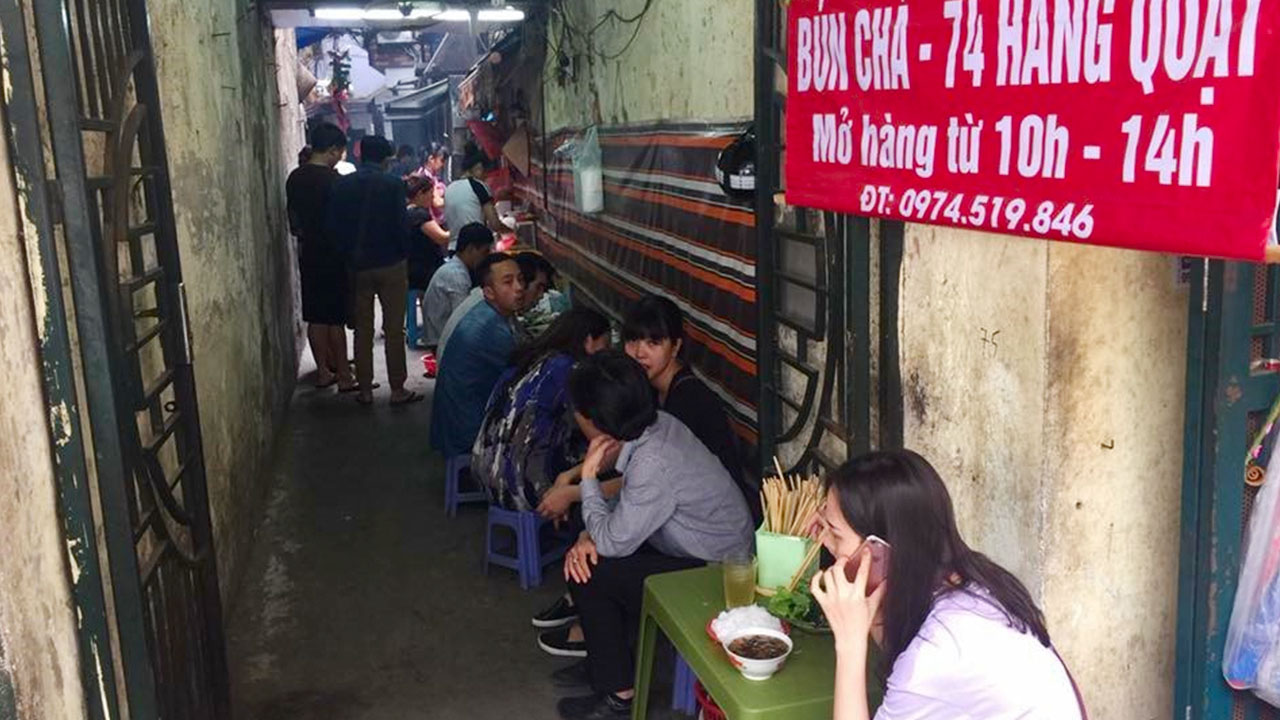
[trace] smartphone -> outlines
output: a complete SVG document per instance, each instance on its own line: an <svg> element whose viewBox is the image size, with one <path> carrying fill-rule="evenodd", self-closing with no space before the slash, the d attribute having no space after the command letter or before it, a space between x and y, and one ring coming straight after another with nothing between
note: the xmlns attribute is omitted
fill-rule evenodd
<svg viewBox="0 0 1280 720"><path fill-rule="evenodd" d="M868 535L858 549L850 558L845 568L847 580L852 583L856 578L865 550L870 550L866 555L871 563L865 592L869 595L884 582L887 576L891 551L889 543L874 535Z"/></svg>

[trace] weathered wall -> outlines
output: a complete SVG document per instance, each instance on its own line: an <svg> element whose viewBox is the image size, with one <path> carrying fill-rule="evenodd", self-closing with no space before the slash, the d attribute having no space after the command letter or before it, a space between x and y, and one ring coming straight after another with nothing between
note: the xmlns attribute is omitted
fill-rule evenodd
<svg viewBox="0 0 1280 720"><path fill-rule="evenodd" d="M1187 306L1187 290L1175 286L1173 260L1165 256L908 225L902 281L901 350L907 445L930 457L949 484L966 539L1020 576L1045 608L1052 634L1080 682L1092 715L1099 717L1154 718L1171 716L1176 595Z"/></svg>
<svg viewBox="0 0 1280 720"><path fill-rule="evenodd" d="M300 66L295 31L291 29L274 30L274 60L275 64L277 121L279 137L280 166L286 175L297 165L298 154L307 143L306 130L307 118L305 110L299 99L298 79ZM297 263L290 260L287 267L289 290L289 296L300 299L294 306L291 321L296 356L300 357L305 346L305 326L302 319L300 298L301 288ZM292 244L292 252L296 252L296 244Z"/></svg>
<svg viewBox="0 0 1280 720"><path fill-rule="evenodd" d="M207 465L224 596L228 596L236 575L236 558L246 549L258 517L266 463L292 389L297 356L292 280L294 261L283 220L282 157L296 153L296 136L283 146L280 137L297 135L277 113L279 104L296 103L296 89L274 87L274 35L241 0L214 0L202 3L151 0L150 7L179 236L190 305ZM27 266L19 233L14 183L5 144L0 143L0 360L6 369L6 393L0 408L0 508L4 537L0 554L0 710L5 708L11 684L19 718L77 718L85 715L68 571L58 512Z"/></svg>
<svg viewBox="0 0 1280 720"><path fill-rule="evenodd" d="M1102 718L1166 718L1172 716L1184 419L1188 291L1175 286L1175 262L1169 256L1059 244L1052 246L1048 264L1048 332L1046 393L1044 526L1046 541L1043 594L1047 615L1089 696L1091 716Z"/></svg>
<svg viewBox="0 0 1280 720"><path fill-rule="evenodd" d="M612 125L658 120L724 120L750 117L753 113L754 3L750 0L654 0L632 42L633 26L610 20L593 34L589 45L579 39L610 10L627 19L641 12L646 0L570 0L561 6L574 32L566 33L558 20L551 21L546 78L546 130L602 123ZM562 84L556 79L557 48L574 59L575 77Z"/></svg>
<svg viewBox="0 0 1280 720"><path fill-rule="evenodd" d="M14 183L6 142L0 142L0 365L5 368L4 400L0 404L0 583L0 712L5 706L5 687L11 677L19 718L77 718L85 715L67 565L56 505L56 489L41 378L31 294L18 222Z"/></svg>
<svg viewBox="0 0 1280 720"><path fill-rule="evenodd" d="M1040 584L1041 505L1045 402L1045 295L1047 247L1035 241L909 225L905 240L901 305L901 352L906 445L924 454L949 483L966 539L1009 568L1033 588Z"/></svg>
<svg viewBox="0 0 1280 720"><path fill-rule="evenodd" d="M232 594L238 558L244 553L262 510L264 469L293 387L297 359L293 310L293 253L285 222L278 94L274 75L275 37L258 13L241 0L211 0L195 3L178 0L153 0L149 5L158 70L179 241L190 306L205 455L224 600Z"/></svg>

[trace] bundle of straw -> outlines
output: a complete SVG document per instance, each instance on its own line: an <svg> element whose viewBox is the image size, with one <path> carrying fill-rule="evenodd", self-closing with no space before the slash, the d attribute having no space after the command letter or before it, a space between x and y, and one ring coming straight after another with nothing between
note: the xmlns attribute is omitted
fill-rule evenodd
<svg viewBox="0 0 1280 720"><path fill-rule="evenodd" d="M770 532L794 536L806 535L808 521L818 509L822 500L821 484L818 476L785 475L778 466L778 476L764 479L761 490L761 496L764 513L764 529Z"/></svg>

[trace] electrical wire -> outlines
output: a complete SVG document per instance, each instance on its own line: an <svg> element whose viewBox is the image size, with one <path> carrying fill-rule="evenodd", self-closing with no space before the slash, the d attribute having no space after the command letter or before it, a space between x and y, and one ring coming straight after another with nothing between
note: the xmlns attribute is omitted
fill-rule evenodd
<svg viewBox="0 0 1280 720"><path fill-rule="evenodd" d="M597 55L606 61L613 61L618 59L625 55L636 39L642 26L643 14L642 14L639 21L635 21L633 31L631 36L625 45L616 53L611 55L597 51L595 51ZM647 2L645 12L647 12L648 4Z"/></svg>
<svg viewBox="0 0 1280 720"><path fill-rule="evenodd" d="M561 17L562 42L566 33L571 39L573 35L579 36L588 52L608 62L614 61L626 54L637 38L644 20L652 6L654 0L645 0L644 6L632 17L624 17L611 8L587 31L583 32L571 20L564 0L558 0L550 10ZM593 40L597 31L610 21L626 25L633 25L631 36L623 47L615 53L606 53L595 49Z"/></svg>
<svg viewBox="0 0 1280 720"><path fill-rule="evenodd" d="M630 18L624 18L613 9L609 9L593 27L591 32L593 33L606 22L610 20L615 20L624 24L629 24L641 21L650 8L653 0L646 0L644 7L634 16Z"/></svg>

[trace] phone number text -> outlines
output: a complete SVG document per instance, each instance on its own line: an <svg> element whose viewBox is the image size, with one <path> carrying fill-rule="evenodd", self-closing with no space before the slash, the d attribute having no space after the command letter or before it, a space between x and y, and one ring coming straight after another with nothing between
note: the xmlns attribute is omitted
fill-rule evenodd
<svg viewBox="0 0 1280 720"><path fill-rule="evenodd" d="M891 186L866 185L861 192L859 203L861 212L883 216L896 214L904 219L929 223L946 223L958 226L1009 232L1033 233L1041 236L1056 235L1084 240L1090 238L1094 231L1093 204L1068 202L1062 205L1051 201L1034 202L1018 197L1011 198L980 194L969 196L965 194L923 189L908 189L897 195Z"/></svg>

